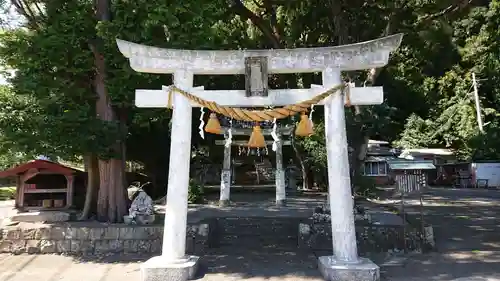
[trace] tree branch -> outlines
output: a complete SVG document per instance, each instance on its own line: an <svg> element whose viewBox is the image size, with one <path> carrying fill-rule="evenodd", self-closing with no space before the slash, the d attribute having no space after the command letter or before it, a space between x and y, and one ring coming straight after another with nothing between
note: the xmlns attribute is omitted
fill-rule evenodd
<svg viewBox="0 0 500 281"><path fill-rule="evenodd" d="M472 3L475 0L457 0L457 2L438 12L432 14L426 15L417 20L417 26L419 26L440 17L459 11L463 9Z"/></svg>
<svg viewBox="0 0 500 281"><path fill-rule="evenodd" d="M417 20L416 27L424 26L423 25L428 22L438 18L461 10L471 4L475 0L457 0L457 2L453 4L438 12L431 14L425 16ZM379 76L383 69L384 68L375 68L370 70L365 81L365 84L371 84L371 85L375 84L376 80ZM386 26L382 34L382 37L388 36L392 34L394 29L394 17L395 13L393 11L389 16ZM395 9L399 9L396 6Z"/></svg>
<svg viewBox="0 0 500 281"><path fill-rule="evenodd" d="M260 8L264 8L265 7L256 0L253 0L253 2L256 6Z"/></svg>
<svg viewBox="0 0 500 281"><path fill-rule="evenodd" d="M36 9L38 10L38 14L33 11L30 7L30 5L28 2L27 4L25 0L11 0L10 2L15 8L17 12L21 15L26 18L28 26L30 26L32 29L37 30L41 25L39 17L40 18L45 18L42 12L41 13L41 8L36 3L34 4Z"/></svg>
<svg viewBox="0 0 500 281"><path fill-rule="evenodd" d="M275 37L280 43L281 41L281 30L280 30L277 18L276 8L274 6L272 2L272 0L264 0L264 5L267 12L270 16L270 24L273 31L273 33Z"/></svg>
<svg viewBox="0 0 500 281"><path fill-rule="evenodd" d="M230 2L231 6L238 15L245 19L249 20L267 37L273 48L280 49L282 46L279 39L274 33L271 26L265 23L265 21L247 8L240 0L233 0L228 2Z"/></svg>

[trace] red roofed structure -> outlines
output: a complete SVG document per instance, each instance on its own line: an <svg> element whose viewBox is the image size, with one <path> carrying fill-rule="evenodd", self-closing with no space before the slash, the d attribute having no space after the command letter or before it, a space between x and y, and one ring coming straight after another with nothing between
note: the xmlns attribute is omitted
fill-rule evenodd
<svg viewBox="0 0 500 281"><path fill-rule="evenodd" d="M20 209L27 210L54 209L65 209L70 208L73 204L74 184L76 176L83 174L81 171L53 162L45 160L33 160L28 162L0 172L0 178L14 177L17 181L16 202L16 207Z"/></svg>

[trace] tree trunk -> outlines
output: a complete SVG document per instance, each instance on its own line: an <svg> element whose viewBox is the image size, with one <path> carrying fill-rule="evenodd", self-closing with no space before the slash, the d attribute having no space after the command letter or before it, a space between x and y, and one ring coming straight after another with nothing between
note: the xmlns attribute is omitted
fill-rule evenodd
<svg viewBox="0 0 500 281"><path fill-rule="evenodd" d="M116 155L120 155L122 158L102 159L98 159L99 173L100 177L99 192L97 204L97 217L99 221L118 222L122 221L123 217L126 213L126 195L124 183L124 169L123 148L121 142L117 141L112 150ZM102 48L102 40L98 37L91 45L94 55L96 71L95 82L95 88L97 95L96 110L98 118L104 121L111 122L117 121L110 102L106 86L106 66L104 58L101 52ZM96 18L100 21L109 21L109 0L96 0Z"/></svg>
<svg viewBox="0 0 500 281"><path fill-rule="evenodd" d="M95 204L97 200L96 192L98 188L99 184L99 175L98 160L96 155L92 154L84 157L85 169L87 173L87 180L86 193L84 207L82 213L78 219L81 220L85 220L89 218L89 214L95 209Z"/></svg>

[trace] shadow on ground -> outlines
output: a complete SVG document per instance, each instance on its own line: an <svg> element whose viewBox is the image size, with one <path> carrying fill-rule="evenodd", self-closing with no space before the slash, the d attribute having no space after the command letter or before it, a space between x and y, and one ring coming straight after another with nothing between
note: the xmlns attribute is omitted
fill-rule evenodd
<svg viewBox="0 0 500 281"><path fill-rule="evenodd" d="M498 219L500 195L500 191L484 191L438 190L433 189L424 196L424 220L434 226L438 251L434 253L369 257L381 266L382 280L403 281L500 280L500 220ZM209 249L202 256L199 280L314 280L322 280L317 269L317 256L329 254L294 251L265 251L258 247L242 245ZM150 256L126 255L111 255L96 257L31 256L8 256L9 261L5 262L5 257L0 254L0 281L34 280L46 281L61 280L80 281L82 276L88 281L98 281L139 280L139 263L147 260ZM50 275L56 277L38 278L53 265L59 266L61 272ZM418 210L416 200L410 196L407 203L409 212ZM297 201L297 210L310 210L310 201ZM262 206L263 212L273 215L272 200ZM255 202L241 208L240 212L254 209ZM73 273L78 267L84 275L77 276ZM220 210L218 214L224 216L226 211ZM2 273L5 267L11 273ZM18 273L24 271L33 272L29 274ZM96 278L90 278L91 274L95 274Z"/></svg>

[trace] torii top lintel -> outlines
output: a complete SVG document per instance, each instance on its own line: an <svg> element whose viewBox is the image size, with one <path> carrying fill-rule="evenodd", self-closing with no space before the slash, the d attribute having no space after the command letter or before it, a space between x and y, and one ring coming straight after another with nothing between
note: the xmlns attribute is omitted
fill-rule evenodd
<svg viewBox="0 0 500 281"><path fill-rule="evenodd" d="M331 47L284 49L256 50L190 50L158 48L117 39L117 44L122 54L130 60L130 65L135 71L149 73L173 73L177 70L188 70L195 74L245 74L245 57L256 57L263 56L268 58L268 73L302 73L322 71L329 67L344 70L359 70L386 66L388 62L389 55L399 47L404 34L396 34L390 36L354 44Z"/></svg>

